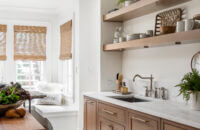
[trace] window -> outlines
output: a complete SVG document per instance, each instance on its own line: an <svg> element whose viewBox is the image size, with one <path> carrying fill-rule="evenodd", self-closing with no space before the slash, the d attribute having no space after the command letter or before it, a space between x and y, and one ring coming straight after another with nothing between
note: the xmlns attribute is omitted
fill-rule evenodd
<svg viewBox="0 0 200 130"><path fill-rule="evenodd" d="M16 82L19 82L22 86L26 87L27 85L28 87L36 85L39 81L43 80L43 72L44 74L43 65L43 61L16 61Z"/></svg>
<svg viewBox="0 0 200 130"><path fill-rule="evenodd" d="M7 26L5 25L0 25L0 60L6 60L6 38Z"/></svg>
<svg viewBox="0 0 200 130"><path fill-rule="evenodd" d="M21 26L15 25L14 28L14 59L16 62L16 82L19 82L22 86L26 88L26 86L31 89L33 88L29 86L35 86L38 82L43 80L44 71L43 70L43 64L46 59L46 33L47 29L46 27L32 26Z"/></svg>
<svg viewBox="0 0 200 130"><path fill-rule="evenodd" d="M65 86L64 93L66 94L68 98L73 99L73 94L74 90L73 89L73 73L72 60L64 60L66 61L62 61L62 69L63 67L62 76L62 81Z"/></svg>
<svg viewBox="0 0 200 130"><path fill-rule="evenodd" d="M46 60L46 27L27 26L19 26L15 25L14 28L14 59L17 60L33 60L42 61Z"/></svg>
<svg viewBox="0 0 200 130"><path fill-rule="evenodd" d="M60 26L60 58L62 66L61 68L63 69L61 70L62 76L62 82L65 86L65 94L67 95L68 99L73 99L70 101L73 101L74 92L73 81L73 69L72 50L72 20L69 21Z"/></svg>

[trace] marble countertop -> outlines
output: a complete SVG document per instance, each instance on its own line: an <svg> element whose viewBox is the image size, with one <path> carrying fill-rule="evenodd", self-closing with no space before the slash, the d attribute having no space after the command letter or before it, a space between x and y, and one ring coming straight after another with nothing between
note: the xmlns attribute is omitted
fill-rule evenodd
<svg viewBox="0 0 200 130"><path fill-rule="evenodd" d="M151 115L155 116L172 121L196 128L200 129L200 111L196 111L192 110L185 104L174 102L161 100L159 99L154 99L146 97L139 96L137 95L133 95L136 97L148 100L151 102L143 102L131 103L123 101L118 100L110 97L111 96L121 96L123 95L113 93L111 92L103 92L101 93L85 93L84 96L86 96L103 101L111 103L115 105L122 106L122 107L138 111ZM132 95L127 95L130 96L134 96Z"/></svg>

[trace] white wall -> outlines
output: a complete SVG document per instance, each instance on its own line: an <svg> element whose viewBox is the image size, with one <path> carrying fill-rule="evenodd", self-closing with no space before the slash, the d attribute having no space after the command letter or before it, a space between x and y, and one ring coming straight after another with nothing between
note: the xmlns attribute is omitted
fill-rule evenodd
<svg viewBox="0 0 200 130"><path fill-rule="evenodd" d="M134 84L132 81L132 77L136 74L140 74L146 76L150 76L151 73L157 82L156 87L166 87L169 91L170 100L173 100L182 102L182 96L177 98L178 89L173 87L178 83L179 83L184 74L191 71L190 66L190 61L192 57L196 52L200 50L200 43L198 44L192 44L176 46L161 47L145 49L132 50L128 50L123 52L122 70L125 77L130 82L130 86L134 87L134 92L138 94L144 94L145 91L143 87L149 84L141 82L140 80ZM141 33L145 32L150 29L154 29L155 16L158 12L148 15L135 19L124 22L124 26L126 33ZM200 0L193 0L193 1L177 6L187 10L187 14L186 18L192 18L196 14L200 13Z"/></svg>
<svg viewBox="0 0 200 130"><path fill-rule="evenodd" d="M76 69L75 78L75 84L77 88L78 86L78 91L79 95L77 95L79 102L79 129L82 130L83 128L83 93L86 92L97 92L99 88L100 83L99 79L100 75L100 20L101 16L100 15L100 0L76 0L75 15L75 56L75 65Z"/></svg>
<svg viewBox="0 0 200 130"><path fill-rule="evenodd" d="M120 52L104 52L103 49L103 44L108 43L112 43L113 41L115 27L123 25L121 23L107 22L103 22L103 18L102 16L101 23L101 62L101 71L100 76L101 74L100 81L100 91L111 91L115 89L116 88L116 84L115 79L116 81L116 77L115 75L120 72L121 74L122 64L122 53ZM108 13L108 11L116 7L117 0L101 0L101 16Z"/></svg>

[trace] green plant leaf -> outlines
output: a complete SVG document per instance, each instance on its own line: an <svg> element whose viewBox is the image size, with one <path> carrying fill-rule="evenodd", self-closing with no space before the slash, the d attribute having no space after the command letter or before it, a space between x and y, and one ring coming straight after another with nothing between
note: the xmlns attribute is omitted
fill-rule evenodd
<svg viewBox="0 0 200 130"><path fill-rule="evenodd" d="M179 91L180 91L178 96L183 95L183 97L187 102L190 98L190 95L193 94L195 94L199 92L200 90L200 76L197 70L193 69L192 72L190 72L184 75L183 79L182 79L180 84L179 84L174 87L178 87L180 88Z"/></svg>

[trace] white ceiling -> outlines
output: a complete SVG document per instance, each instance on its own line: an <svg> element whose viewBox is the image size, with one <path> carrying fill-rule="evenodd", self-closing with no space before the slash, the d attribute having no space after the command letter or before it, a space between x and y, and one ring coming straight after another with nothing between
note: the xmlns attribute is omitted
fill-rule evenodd
<svg viewBox="0 0 200 130"><path fill-rule="evenodd" d="M75 0L0 0L0 8L3 9L18 9L35 10L40 11L38 10L44 11L48 11L55 12L59 10L63 10L63 8L65 9L72 10L73 8L73 1Z"/></svg>

